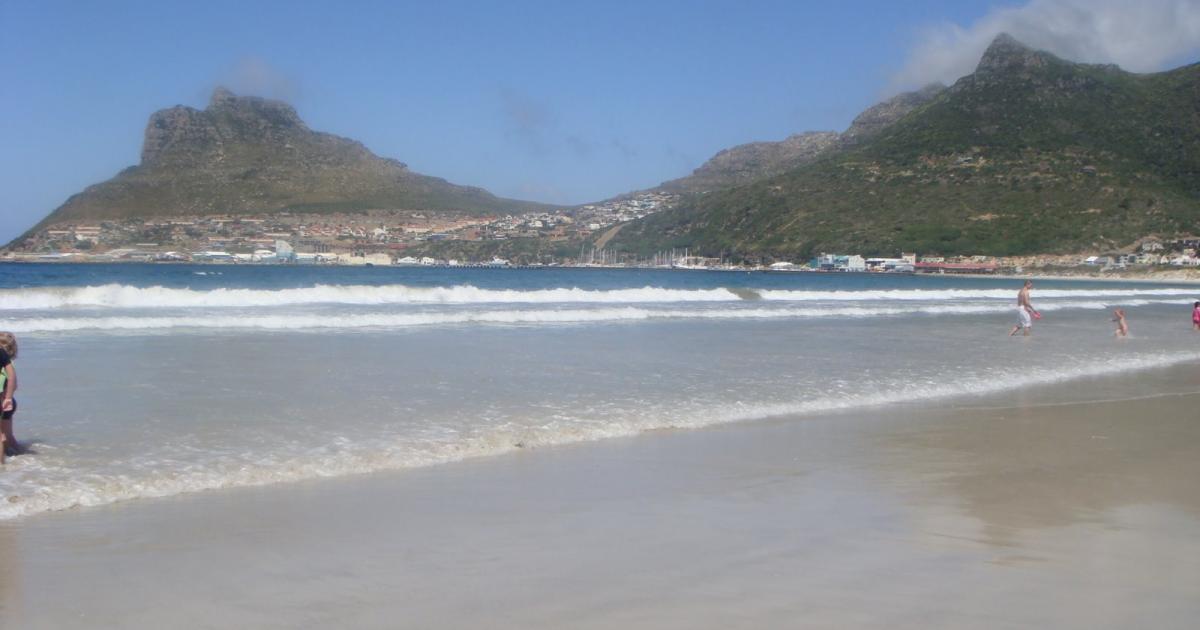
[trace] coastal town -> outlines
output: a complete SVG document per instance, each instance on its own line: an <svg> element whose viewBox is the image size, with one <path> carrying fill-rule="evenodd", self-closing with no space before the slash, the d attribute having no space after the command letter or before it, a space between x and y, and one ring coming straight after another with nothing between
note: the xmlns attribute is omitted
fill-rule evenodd
<svg viewBox="0 0 1200 630"><path fill-rule="evenodd" d="M561 211L497 216L478 216L462 213L384 209L330 213L296 213L178 216L54 224L31 233L0 255L0 259L23 261L90 261L370 264L407 263L406 250L444 241L482 242L537 238L552 243L586 240L601 231L663 209L676 200L676 195L660 192L646 192ZM416 257L413 263L446 264L451 261Z"/></svg>
<svg viewBox="0 0 1200 630"><path fill-rule="evenodd" d="M643 258L604 248L607 238L626 223L670 207L679 198L669 193L656 191L629 195L609 201L550 212L481 216L459 213L379 209L354 212L205 215L59 223L35 231L0 253L0 260L19 262L125 262L406 266L577 266L730 270L984 274L1017 273L1030 269L1072 271L1084 274L1200 268L1200 238L1159 239L1150 236L1121 251L1101 251L1076 255L992 256L945 256L905 253L892 257L825 252L808 260L731 261L723 258L697 256L685 249L665 251ZM493 257L481 260L430 255L431 245L456 242L473 243L516 241L522 239L563 246L571 254L533 259Z"/></svg>

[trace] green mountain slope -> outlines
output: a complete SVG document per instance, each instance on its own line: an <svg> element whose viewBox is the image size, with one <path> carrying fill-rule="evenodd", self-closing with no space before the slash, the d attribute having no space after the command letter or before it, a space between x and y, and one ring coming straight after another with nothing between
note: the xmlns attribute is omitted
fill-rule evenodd
<svg viewBox="0 0 1200 630"><path fill-rule="evenodd" d="M1148 234L1179 234L1197 231L1200 214L1200 64L1151 75L1135 75L1113 67L1070 63L1002 36L992 43L975 72L864 141L827 152L810 164L746 185L690 196L674 209L626 226L616 240L616 247L641 252L682 245L700 252L741 257L805 257L820 251L850 251L875 254L915 251L946 254L1017 254L1119 247Z"/></svg>
<svg viewBox="0 0 1200 630"><path fill-rule="evenodd" d="M676 193L696 193L748 183L785 172L812 161L837 144L839 136L835 131L797 133L779 142L757 142L740 145L719 152L688 176L662 183L657 190Z"/></svg>
<svg viewBox="0 0 1200 630"><path fill-rule="evenodd" d="M939 84L932 84L920 90L900 94L869 108L857 116L845 132L811 131L795 134L781 141L753 142L736 146L719 152L687 176L665 182L650 190L672 193L699 193L746 184L790 171L812 162L830 152L855 146L876 136L884 129L932 99L946 87Z"/></svg>
<svg viewBox="0 0 1200 630"><path fill-rule="evenodd" d="M126 169L112 179L90 187L70 199L43 221L41 225L70 220L114 219L150 216L259 213L286 210L315 212L383 208L491 213L545 209L551 206L499 198L480 188L453 185L441 179L415 173L398 161L378 157L356 141L310 130L288 104L252 97L239 97L219 87L205 110L179 106L154 113L147 126L140 164Z"/></svg>

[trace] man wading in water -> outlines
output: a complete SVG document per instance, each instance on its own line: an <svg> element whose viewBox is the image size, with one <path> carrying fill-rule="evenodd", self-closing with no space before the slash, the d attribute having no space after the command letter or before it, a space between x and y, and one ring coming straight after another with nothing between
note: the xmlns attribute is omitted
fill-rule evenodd
<svg viewBox="0 0 1200 630"><path fill-rule="evenodd" d="M1029 292L1033 285L1033 280L1026 280L1023 287L1018 294L1018 324L1010 331L1010 336L1016 335L1018 331L1023 330L1023 335L1028 336L1032 327L1032 319L1041 317L1038 313L1032 306L1030 302Z"/></svg>

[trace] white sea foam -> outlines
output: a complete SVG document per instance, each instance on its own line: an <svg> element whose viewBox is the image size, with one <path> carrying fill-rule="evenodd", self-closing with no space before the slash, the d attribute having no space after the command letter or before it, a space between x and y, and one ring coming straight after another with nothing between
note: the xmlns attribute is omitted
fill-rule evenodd
<svg viewBox="0 0 1200 630"><path fill-rule="evenodd" d="M689 429L719 424L983 394L1200 361L1200 352L1179 352L1117 357L1078 365L1016 370L1005 368L932 385L922 385L899 381L870 394L822 397L770 404L736 404L718 408L642 414L632 417L611 417L602 422L552 423L523 427L507 426L486 428L448 440L405 443L392 437L336 449L306 449L301 445L283 445L273 453L247 449L240 453L212 453L195 462L172 460L139 462L132 468L82 475L46 462L53 454L15 459L5 474L11 478L49 480L0 501L0 520L77 507L103 505L132 499L169 496L222 488L254 486L426 466L510 452L520 448L549 446L627 436L660 429Z"/></svg>
<svg viewBox="0 0 1200 630"><path fill-rule="evenodd" d="M605 290L566 288L524 290L506 289L484 289L469 285L434 287L347 285L319 285L311 287L270 290L225 288L202 290L109 284L98 286L0 290L0 310L40 310L89 307L126 308L265 307L313 304L378 305L399 304L574 303L624 303L741 301L742 297L724 288L700 289L672 289L652 287Z"/></svg>
<svg viewBox="0 0 1200 630"><path fill-rule="evenodd" d="M915 289L822 291L761 289L756 292L765 300L795 301L935 301L1008 300L1015 303L1016 289L947 289L943 290ZM1035 299L1051 299L1108 298L1123 299L1154 296L1191 296L1200 293L1200 289L1178 288L1163 288L1145 289L1096 287L1081 289L1035 289L1033 295Z"/></svg>
<svg viewBox="0 0 1200 630"><path fill-rule="evenodd" d="M463 310L440 312L400 313L373 313L236 315L230 314L168 316L111 316L0 318L0 328L17 333L42 333L87 330L131 332L175 329L222 330L274 330L278 331L384 329L455 325L510 325L630 322L653 320L752 320L826 318L866 318L896 316L1006 313L1015 310L1014 305L994 304L950 304L875 306L831 306L748 308L717 308L683 309L634 307L567 309ZM1096 301L1043 303L1038 309L1047 312L1066 310L1103 310L1114 303ZM1125 306L1184 303L1177 300L1126 300L1119 303Z"/></svg>
<svg viewBox="0 0 1200 630"><path fill-rule="evenodd" d="M311 287L268 290L223 288L208 290L106 284L86 287L50 287L0 290L0 311L106 308L130 309L272 307L318 304L371 305L409 304L625 304L715 302L737 302L759 299L784 302L826 302L831 301L894 302L898 301L947 302L1015 300L1014 290L982 289L957 289L939 290L919 289L826 291L741 288L676 289L648 286L637 288L598 290L567 288L519 290L515 289L487 289L466 285L432 287L347 285L319 285ZM1184 288L1118 289L1096 287L1083 289L1046 289L1035 292L1036 299L1123 299L1158 296L1194 296L1198 291Z"/></svg>

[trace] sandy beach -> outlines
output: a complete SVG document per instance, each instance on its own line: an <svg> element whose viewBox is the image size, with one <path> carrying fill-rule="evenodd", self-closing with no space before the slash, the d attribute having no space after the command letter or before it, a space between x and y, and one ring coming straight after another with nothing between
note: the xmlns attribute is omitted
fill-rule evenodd
<svg viewBox="0 0 1200 630"><path fill-rule="evenodd" d="M1200 428L1200 365L1026 389L1002 395L781 419L556 447L402 472L213 492L54 513L0 523L0 623L3 627L256 628L348 627L633 628L929 627L1188 628L1200 613Z"/></svg>
<svg viewBox="0 0 1200 630"><path fill-rule="evenodd" d="M1192 630L1200 620L1200 1L981 0L955 3L599 3L158 3L0 2L7 115L0 251L0 630L792 630Z"/></svg>

